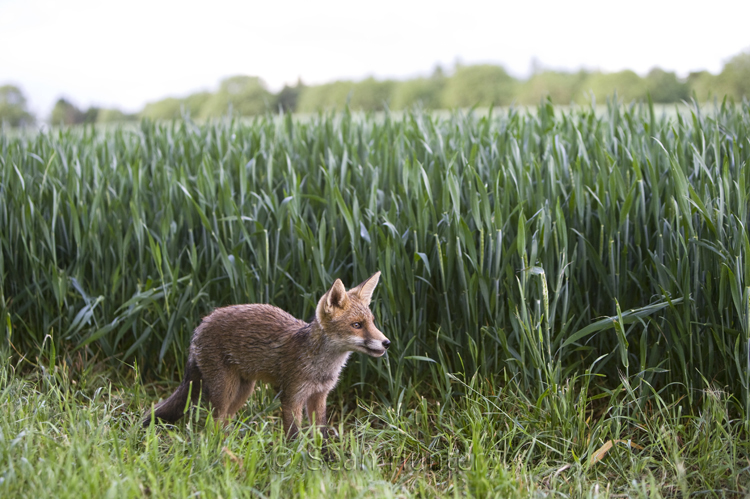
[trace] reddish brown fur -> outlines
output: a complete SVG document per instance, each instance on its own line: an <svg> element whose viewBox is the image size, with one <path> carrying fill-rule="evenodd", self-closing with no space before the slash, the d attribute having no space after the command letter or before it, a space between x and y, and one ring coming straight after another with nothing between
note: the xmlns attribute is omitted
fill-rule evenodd
<svg viewBox="0 0 750 499"><path fill-rule="evenodd" d="M200 393L212 404L216 419L224 421L233 416L245 403L258 381L269 383L280 392L285 433L293 438L301 424L302 410L306 407L310 422L320 426L325 425L326 398L337 382L341 371L352 351L359 351L377 357L383 355L391 342L374 325L369 303L380 272L347 292L339 279L319 301L314 319L309 324L299 320L279 308L264 304L237 305L217 309L203 320L193 333L184 381L171 396L153 409L153 416L171 423L180 418L186 409L189 391L194 404ZM144 426L149 426L151 419L150 412L143 421Z"/></svg>

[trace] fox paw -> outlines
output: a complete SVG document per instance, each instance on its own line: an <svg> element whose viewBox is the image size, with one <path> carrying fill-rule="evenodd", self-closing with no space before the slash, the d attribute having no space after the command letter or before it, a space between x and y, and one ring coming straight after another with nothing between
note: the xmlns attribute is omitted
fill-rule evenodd
<svg viewBox="0 0 750 499"><path fill-rule="evenodd" d="M323 436L323 438L327 440L332 439L339 439L339 435L335 427L329 426L325 426L320 428L320 430Z"/></svg>

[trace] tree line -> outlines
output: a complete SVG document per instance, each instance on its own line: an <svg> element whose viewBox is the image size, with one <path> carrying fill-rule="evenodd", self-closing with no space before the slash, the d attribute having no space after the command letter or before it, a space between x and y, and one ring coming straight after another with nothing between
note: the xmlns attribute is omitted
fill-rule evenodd
<svg viewBox="0 0 750 499"><path fill-rule="evenodd" d="M293 86L287 85L277 93L271 92L260 78L252 76L232 76L222 81L216 92L199 92L183 97L170 97L149 103L138 113L126 114L119 110L93 107L83 110L64 98L58 100L46 121L53 125L119 122L144 118L157 119L175 119L187 114L196 119L207 119L221 116L231 111L242 116L251 116L276 111L308 113L349 105L353 110L376 111L385 109L400 110L419 105L427 109L447 109L480 106L534 105L547 96L553 104L580 104L590 102L592 98L599 102L616 93L624 101L645 100L650 96L655 103L674 103L693 98L701 102L727 97L737 101L750 96L750 52L743 52L727 61L718 75L705 71L691 73L685 78L680 78L674 73L656 67L643 77L630 70L610 73L582 70L575 72L536 69L528 79L522 80L513 77L501 66L487 64L479 65L457 65L449 75L439 66L430 76L403 80L379 80L371 77L360 81L339 81L318 85L306 85L300 80ZM0 121L13 126L27 126L36 122L36 118L28 111L25 96L18 86L6 85L0 88Z"/></svg>

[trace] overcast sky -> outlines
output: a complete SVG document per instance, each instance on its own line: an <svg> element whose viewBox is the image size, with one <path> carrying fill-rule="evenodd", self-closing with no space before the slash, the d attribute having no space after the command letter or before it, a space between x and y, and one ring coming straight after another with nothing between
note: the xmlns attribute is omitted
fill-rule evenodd
<svg viewBox="0 0 750 499"><path fill-rule="evenodd" d="M527 77L534 58L544 67L571 70L582 68L610 71L632 69L642 75L656 65L684 76L691 71L704 69L717 73L728 58L750 48L750 1L718 0L707 2L639 0L620 2L584 0L528 1L434 1L383 0L366 2L353 0L255 1L134 0L114 2L106 0L0 0L0 84L13 83L21 87L38 117L46 119L56 99L64 95L80 107L94 105L119 108L131 112L140 110L146 102L216 88L223 77L240 74L260 76L273 92L301 77L305 83L320 83L338 79L403 78L429 74L438 63L449 71L458 59L465 64L485 62L500 64L517 77Z"/></svg>

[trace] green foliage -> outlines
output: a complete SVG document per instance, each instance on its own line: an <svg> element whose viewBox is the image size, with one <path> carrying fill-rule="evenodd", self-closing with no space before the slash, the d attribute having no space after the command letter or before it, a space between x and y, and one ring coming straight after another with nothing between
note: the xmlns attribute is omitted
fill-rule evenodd
<svg viewBox="0 0 750 499"><path fill-rule="evenodd" d="M137 118L135 116L127 114L118 109L110 109L104 108L100 109L96 117L96 122L105 124L108 123L119 123L129 121L133 121Z"/></svg>
<svg viewBox="0 0 750 499"><path fill-rule="evenodd" d="M207 119L226 115L231 108L238 116L255 116L274 111L312 113L325 110L349 108L358 111L381 111L387 108L402 110L418 104L425 109L447 109L496 106L506 106L514 102L526 105L534 105L547 98L554 104L589 103L592 95L602 103L605 97L615 93L626 102L637 101L645 102L648 95L655 103L674 103L684 101L694 95L699 102L728 97L738 102L750 94L750 53L741 53L729 60L719 75L703 72L691 73L686 80L679 79L675 73L654 67L644 79L628 69L617 73L585 72L536 71L527 81L517 81L501 67L491 65L457 66L454 74L447 77L439 66L431 77L399 81L380 81L371 77L358 82L338 81L321 85L305 86L300 80L295 87L286 86L276 95L271 94L259 78L239 75L223 80L217 92L198 92L183 98L171 97L147 104L138 116L154 120L170 120L182 118L185 113L194 118ZM117 110L105 110L94 107L82 112L65 99L59 99L49 121L54 124L103 123L133 119ZM23 126L33 122L33 117L28 113L24 96L17 87L7 85L0 88L0 122L6 122L13 126ZM103 111L107 111L103 118L98 117Z"/></svg>
<svg viewBox="0 0 750 499"><path fill-rule="evenodd" d="M718 76L719 84L727 88L727 92L738 100L744 97L750 98L750 52L743 52L730 59L725 65L720 75Z"/></svg>
<svg viewBox="0 0 750 499"><path fill-rule="evenodd" d="M342 81L307 87L300 93L295 110L307 113L328 109L341 109L347 101L352 110L375 111L382 109L382 102L389 102L392 109L403 110L420 103L426 109L447 109L497 105L506 106L514 102L526 105L534 105L547 98L554 104L589 103L593 94L600 103L607 97L615 93L626 102L637 101L645 102L648 95L655 103L677 103L689 99L693 92L701 103L716 97L720 100L726 95L738 101L747 94L750 77L750 54L740 54L729 61L719 76L704 72L691 74L686 80L679 79L675 73L654 67L645 78L629 70L612 73L578 71L573 73L547 70L535 72L527 81L516 81L502 67L493 65L457 66L453 75L445 76L441 69L429 78L417 78L398 82L369 79L360 82Z"/></svg>
<svg viewBox="0 0 750 499"><path fill-rule="evenodd" d="M427 109L437 109L441 108L441 99L447 78L441 75L435 75L429 78L418 78L396 83L393 93L392 109L402 110L418 104Z"/></svg>
<svg viewBox="0 0 750 499"><path fill-rule="evenodd" d="M518 100L520 104L531 105L536 105L545 98L549 98L553 104L567 105L579 100L583 95L583 85L588 76L588 73L581 71L577 73L570 73L555 71L542 71L531 76L531 78L520 85Z"/></svg>
<svg viewBox="0 0 750 499"><path fill-rule="evenodd" d="M34 122L34 118L28 110L26 98L19 87L12 85L0 86L0 125L6 124L12 127L20 127L32 125Z"/></svg>
<svg viewBox="0 0 750 499"><path fill-rule="evenodd" d="M488 377L506 369L522 387L540 395L548 383L561 383L569 374L590 369L607 388L619 384L619 373L636 374L655 387L672 386L692 404L705 378L729 390L747 407L750 274L748 259L748 152L749 105L658 117L649 107L611 105L603 115L581 108L562 113L546 103L527 115L513 110L488 117L458 114L443 118L417 112L386 116L319 115L303 121L265 117L252 121L224 120L199 126L191 122L144 123L137 129L69 129L23 137L0 136L0 277L0 336L30 357L51 340L60 351L101 352L105 358L147 366L149 375L181 367L192 329L213 306L247 302L272 302L299 317L310 317L321 294L337 276L349 284L359 282L378 269L383 272L374 309L379 325L393 342L391 358L382 364L359 356L345 375L345 386L366 382L381 384L388 400L398 400L400 388L437 377L431 363L408 360L429 357L447 372L475 373Z"/></svg>
<svg viewBox="0 0 750 499"><path fill-rule="evenodd" d="M281 110L286 113L293 113L297 108L300 94L305 86L300 79L294 87L285 85L276 97L276 108Z"/></svg>
<svg viewBox="0 0 750 499"><path fill-rule="evenodd" d="M635 72L628 70L612 73L603 73L599 72L591 73L589 76L582 84L584 91L593 93L598 102L603 102L607 96L611 95L616 92L619 97L627 102L635 100L646 101L648 88L645 82ZM588 100L585 96L578 102L584 102Z"/></svg>
<svg viewBox="0 0 750 499"><path fill-rule="evenodd" d="M134 117L126 115L121 111L117 109L106 109L93 106L84 111L80 110L75 105L61 97L56 103L52 111L50 118L50 124L54 126L69 125L122 122L134 119Z"/></svg>
<svg viewBox="0 0 750 499"><path fill-rule="evenodd" d="M267 90L264 83L258 77L242 76L233 76L222 81L218 92L210 95L200 108L199 117L204 118L218 117L227 114L231 110L241 116L252 116L262 114L271 108L273 101L272 95Z"/></svg>
<svg viewBox="0 0 750 499"><path fill-rule="evenodd" d="M449 108L465 108L477 105L484 106L502 106L509 105L516 95L518 82L513 78L500 66L486 65L475 65L473 66L458 66L453 76L448 79L442 97L443 106Z"/></svg>
<svg viewBox="0 0 750 499"><path fill-rule="evenodd" d="M200 116L212 96L211 92L198 92L189 95L183 99L181 99L181 105L185 112L189 113L190 116Z"/></svg>
<svg viewBox="0 0 750 499"><path fill-rule="evenodd" d="M389 81L378 81L373 78L369 78L359 82L339 81L332 83L315 86L305 87L300 94L297 108L299 112L309 113L329 109L343 109L347 104L353 110L370 111L383 110L392 97L397 82Z"/></svg>
<svg viewBox="0 0 750 499"><path fill-rule="evenodd" d="M298 101L297 112L306 113L312 113L321 110L340 108L350 99L354 83L349 81L338 81L331 83L305 87L300 93Z"/></svg>
<svg viewBox="0 0 750 499"><path fill-rule="evenodd" d="M60 98L56 103L51 113L49 120L51 124L56 126L63 125L69 125L78 124L83 122L84 114L73 104L64 98Z"/></svg>
<svg viewBox="0 0 750 499"><path fill-rule="evenodd" d="M698 72L693 72L688 75L687 82L688 87L691 93L691 97L695 97L698 102L707 102L726 94L725 90L720 87L717 76L712 74L707 71L702 71Z"/></svg>
<svg viewBox="0 0 750 499"><path fill-rule="evenodd" d="M196 117L201 115L204 111L204 107L213 95L208 92L199 92L188 96L184 98L178 98L170 97L151 103L147 103L140 115L142 118L146 118L154 120L166 120L179 119L186 113L190 116ZM228 112L228 107L223 112Z"/></svg>
<svg viewBox="0 0 750 499"><path fill-rule="evenodd" d="M304 120L266 116L253 120L142 122L139 127L78 127L0 138L0 405L14 409L0 412L0 496L55 495L184 497L197 493L227 496L330 496L602 497L658 497L747 494L750 312L749 168L750 104L657 115L651 106L610 103L603 114L584 107L562 112L547 101L531 112L501 111L488 116L457 113L444 117L416 111L393 115L320 114ZM245 302L271 302L301 317L310 317L321 294L337 276L349 284L360 282L377 268L383 272L372 306L379 326L393 342L387 358L353 357L330 401L332 421L344 438L330 444L331 468L322 459L319 436L303 434L297 443L284 441L273 391L260 386L237 422L221 431L199 410L176 428L142 429L136 424L144 407L157 398L143 383L159 375L178 380L192 329L213 306ZM146 367L136 374L127 364Z"/></svg>
<svg viewBox="0 0 750 499"><path fill-rule="evenodd" d="M165 120L181 118L184 107L184 99L169 97L155 102L146 104L140 115L142 118L146 118L154 120Z"/></svg>
<svg viewBox="0 0 750 499"><path fill-rule="evenodd" d="M139 419L144 409L153 399L132 369L122 366L119 374L94 368L95 361L79 356L74 364L41 364L28 376L19 375L4 355L0 360L0 405L13 409L0 411L0 494L4 497L152 497L384 498L431 497L506 498L573 497L581 498L744 497L750 490L747 462L750 457L746 428L732 416L732 402L726 393L706 385L696 415L686 414L679 402L657 394L653 404L644 404L627 378L612 393L594 393L592 376L573 376L563 384L551 386L541 397L532 397L506 376L497 372L497 383L478 377L453 376L437 369L443 391L436 400L418 395L425 385L404 387L398 400L383 400L377 389L369 388L358 397L337 395L331 397L332 421L341 436L323 447L319 434L304 430L294 443L284 439L277 402L272 391L260 386L229 426L220 428L200 409L173 427L140 428Z"/></svg>
<svg viewBox="0 0 750 499"><path fill-rule="evenodd" d="M98 122L98 116L102 110L97 107L93 106L84 111L80 112L80 123L89 124Z"/></svg>
<svg viewBox="0 0 750 499"><path fill-rule="evenodd" d="M653 102L658 103L670 103L683 101L689 99L689 88L687 83L679 81L674 72L667 72L659 68L654 68L648 74L645 80L647 90Z"/></svg>
<svg viewBox="0 0 750 499"><path fill-rule="evenodd" d="M356 83L353 87L350 105L352 109L368 111L379 110L384 110L392 99L393 91L397 83L389 80L381 81L376 80L371 77Z"/></svg>
<svg viewBox="0 0 750 499"><path fill-rule="evenodd" d="M582 71L575 73L544 71L535 74L529 79L521 84L518 99L521 104L531 105L539 103L543 98L549 97L553 104L570 104L574 102L584 103L589 101L592 92L600 103L607 96L615 93L626 101L645 101L647 94L651 96L653 102L660 103L680 102L689 98L689 84L678 79L675 73L653 68L645 79L630 71L615 73L589 73Z"/></svg>

